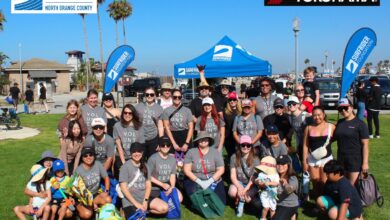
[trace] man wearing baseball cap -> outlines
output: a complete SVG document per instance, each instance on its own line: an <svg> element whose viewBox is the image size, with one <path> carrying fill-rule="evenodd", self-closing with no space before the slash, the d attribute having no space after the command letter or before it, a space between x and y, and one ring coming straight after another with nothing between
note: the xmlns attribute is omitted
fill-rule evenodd
<svg viewBox="0 0 390 220"><path fill-rule="evenodd" d="M265 131L267 139L267 141L261 143L261 153L265 156L271 156L275 158L276 158L282 155L286 155L288 154L287 147L279 138L279 129L274 125L272 124L267 126Z"/></svg>

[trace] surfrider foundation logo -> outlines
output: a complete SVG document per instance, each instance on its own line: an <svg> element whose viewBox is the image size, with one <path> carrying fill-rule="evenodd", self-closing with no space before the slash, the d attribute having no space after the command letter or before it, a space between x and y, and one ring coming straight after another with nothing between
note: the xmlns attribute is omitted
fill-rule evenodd
<svg viewBox="0 0 390 220"><path fill-rule="evenodd" d="M267 6L380 6L380 0L264 0L264 5Z"/></svg>
<svg viewBox="0 0 390 220"><path fill-rule="evenodd" d="M11 13L16 14L92 14L97 12L97 0L11 0Z"/></svg>
<svg viewBox="0 0 390 220"><path fill-rule="evenodd" d="M214 49L214 52L212 60L215 61L231 61L233 49L231 46L227 45L216 45Z"/></svg>

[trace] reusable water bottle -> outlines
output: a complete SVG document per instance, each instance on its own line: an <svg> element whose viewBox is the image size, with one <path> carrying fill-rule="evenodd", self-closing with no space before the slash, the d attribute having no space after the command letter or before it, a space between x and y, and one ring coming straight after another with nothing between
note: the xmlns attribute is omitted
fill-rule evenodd
<svg viewBox="0 0 390 220"><path fill-rule="evenodd" d="M309 193L310 176L309 171L308 173L307 171L303 173L303 194L308 195Z"/></svg>

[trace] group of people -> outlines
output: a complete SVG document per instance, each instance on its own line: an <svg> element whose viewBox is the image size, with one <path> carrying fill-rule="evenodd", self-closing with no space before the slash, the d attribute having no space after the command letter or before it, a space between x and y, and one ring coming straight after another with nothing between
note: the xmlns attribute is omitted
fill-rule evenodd
<svg viewBox="0 0 390 220"><path fill-rule="evenodd" d="M22 95L19 88L19 84L15 82L12 87L10 87L8 96L12 98L12 104L16 113L18 110L18 105L20 100L24 100L25 109L25 113L27 114L31 114L36 113L34 105L34 92L30 85L26 85L26 91ZM43 83L41 81L39 84L39 112L41 112L41 110L42 106L45 110L45 114L49 112L49 109L47 103L47 90Z"/></svg>
<svg viewBox="0 0 390 220"><path fill-rule="evenodd" d="M236 92L229 91L229 81L222 81L221 93L215 93L204 77L204 67L200 66L201 82L198 88L199 96L187 107L182 105L182 90L173 88L169 83L163 83L159 98L156 90L151 87L144 90L145 101L135 105L125 104L122 109L117 109L112 93L104 94L99 107L97 90L89 90L83 106L76 100L70 100L67 105L66 114L57 125L60 153L57 158L47 151L31 170L32 177L24 193L32 198L29 205L15 207L14 212L20 220L26 215L32 214L45 219L60 219L76 214L65 205L62 197L55 197L70 176L77 174L83 179L87 188L93 196L93 203L89 206L75 200L76 211L81 219L90 219L97 208L112 201L108 193L110 189L110 178L118 180L122 198L119 206L127 220L138 210L164 216L169 210L169 204L160 198L160 192L168 195L176 191L180 202L187 200L198 190L211 189L225 205L229 196L236 207L236 216L242 217L246 204L255 207L262 219L289 219L296 215L300 203L298 195L299 179L294 169L290 155L296 152L304 172L310 173L314 198L322 209L326 209L330 218L335 219L341 215L350 218L361 218L362 211L355 197L357 193L353 187L360 173L368 171L368 129L364 122L357 118L349 101L343 98L339 100L338 110L342 117L335 125L328 122L324 108L319 103L319 93L314 78L314 72L310 69L305 70L306 81L302 84L295 85L295 94L282 99L272 94L274 86L272 80L266 77L258 81L259 95L250 99L244 97L241 101ZM333 157L331 143L337 141L337 162ZM224 150L230 163L225 165ZM230 183L229 188L225 190L224 181ZM295 146L292 140L295 133Z"/></svg>

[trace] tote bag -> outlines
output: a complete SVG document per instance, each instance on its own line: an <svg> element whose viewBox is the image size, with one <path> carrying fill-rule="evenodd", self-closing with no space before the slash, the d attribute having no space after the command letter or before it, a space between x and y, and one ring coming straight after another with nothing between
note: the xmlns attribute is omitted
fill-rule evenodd
<svg viewBox="0 0 390 220"><path fill-rule="evenodd" d="M173 188L172 192L168 195L166 195L164 191L161 191L160 194L160 198L168 204L168 211L167 216L166 214L167 219L180 219L180 213L181 215L180 208L180 203L178 195L176 188Z"/></svg>
<svg viewBox="0 0 390 220"><path fill-rule="evenodd" d="M199 190L190 196L190 199L192 203L194 209L200 213L203 217L207 219L211 218L215 218L223 216L224 212L225 206L223 203L215 193L209 188L205 190Z"/></svg>

